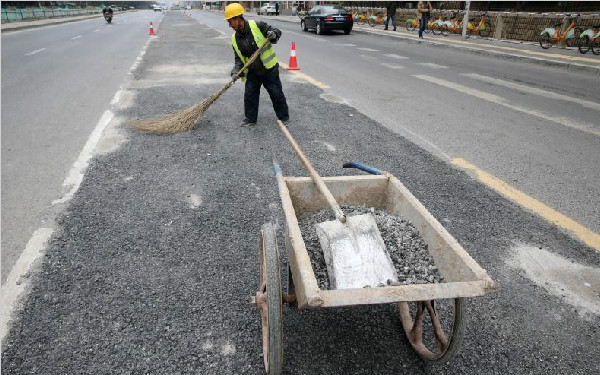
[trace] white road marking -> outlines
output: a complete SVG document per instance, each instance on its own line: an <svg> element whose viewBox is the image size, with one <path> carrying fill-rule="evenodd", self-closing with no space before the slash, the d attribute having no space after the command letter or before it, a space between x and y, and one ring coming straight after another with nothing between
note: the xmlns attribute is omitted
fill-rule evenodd
<svg viewBox="0 0 600 375"><path fill-rule="evenodd" d="M499 96L461 85L434 77L425 75L413 75L413 77L443 86L475 97L481 99L498 104L517 111L524 113L549 121L557 123L564 126L579 130L593 135L600 136L600 129L594 128L593 124L575 122L570 119L562 117L547 115L545 113L530 109L511 104L510 104L508 100Z"/></svg>
<svg viewBox="0 0 600 375"><path fill-rule="evenodd" d="M101 30L99 29L97 29L92 32L97 32Z"/></svg>
<svg viewBox="0 0 600 375"><path fill-rule="evenodd" d="M46 243L53 233L53 229L49 228L39 228L32 236L27 244L25 249L20 256L10 272L5 283L1 290L2 310L0 320L0 341L4 341L4 337L8 332L8 324L17 305L17 301L22 292L28 289L28 285L30 280L29 275L30 267L42 254Z"/></svg>
<svg viewBox="0 0 600 375"><path fill-rule="evenodd" d="M26 54L26 56L28 56L36 54L46 49L47 48L43 48L36 50Z"/></svg>
<svg viewBox="0 0 600 375"><path fill-rule="evenodd" d="M395 54L385 54L384 56L396 59L408 59L408 57L402 56Z"/></svg>
<svg viewBox="0 0 600 375"><path fill-rule="evenodd" d="M79 35L70 39L74 40L82 37L82 35Z"/></svg>
<svg viewBox="0 0 600 375"><path fill-rule="evenodd" d="M436 69L444 69L449 67L445 66L444 66L433 63L419 63L419 65L421 65Z"/></svg>
<svg viewBox="0 0 600 375"><path fill-rule="evenodd" d="M461 75L478 80L506 87L519 91L542 96L552 99L567 101L580 104L582 106L600 111L600 103L588 101L582 99L556 93L515 83L494 78L472 73L463 73Z"/></svg>
<svg viewBox="0 0 600 375"><path fill-rule="evenodd" d="M9 324L13 316L18 309L18 302L25 297L29 289L28 284L29 276L35 261L45 252L46 243L54 232L53 228L41 227L34 232L27 245L8 275L6 282L1 288L0 325L0 341L3 341L9 330ZM102 134L113 118L113 113L107 109L103 114L69 173L62 185L71 187L70 191L58 200L53 201L52 205L59 203L67 202L77 190L83 179L89 160L93 156L96 146L102 138ZM130 75L136 69L139 62L146 52L148 46L152 39L148 39L136 61L130 69ZM122 94L121 89L114 96L110 104L115 105L121 98Z"/></svg>
<svg viewBox="0 0 600 375"><path fill-rule="evenodd" d="M400 65L395 65L386 63L380 63L381 65L390 69L402 69L405 67Z"/></svg>
<svg viewBox="0 0 600 375"><path fill-rule="evenodd" d="M340 44L341 46L356 47L356 45L354 44Z"/></svg>
<svg viewBox="0 0 600 375"><path fill-rule="evenodd" d="M366 59L376 59L376 57L375 56L371 56L362 54L359 56Z"/></svg>
<svg viewBox="0 0 600 375"><path fill-rule="evenodd" d="M378 52L379 50L374 49L370 48L358 47L360 48L356 48L359 50L371 52Z"/></svg>

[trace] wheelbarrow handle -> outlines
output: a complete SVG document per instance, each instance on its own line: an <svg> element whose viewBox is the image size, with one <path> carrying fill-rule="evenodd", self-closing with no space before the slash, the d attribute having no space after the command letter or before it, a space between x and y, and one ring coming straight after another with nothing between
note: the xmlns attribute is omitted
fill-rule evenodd
<svg viewBox="0 0 600 375"><path fill-rule="evenodd" d="M347 162L343 164L343 168L355 168L371 174L378 175L383 175L387 172L382 171L378 169L364 164L353 162Z"/></svg>

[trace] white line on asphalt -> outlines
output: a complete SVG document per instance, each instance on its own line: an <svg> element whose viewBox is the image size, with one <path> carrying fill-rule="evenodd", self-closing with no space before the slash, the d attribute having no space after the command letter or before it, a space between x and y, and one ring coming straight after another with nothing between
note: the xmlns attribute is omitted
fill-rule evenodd
<svg viewBox="0 0 600 375"><path fill-rule="evenodd" d="M99 29L97 29L92 32L97 32L101 30Z"/></svg>
<svg viewBox="0 0 600 375"><path fill-rule="evenodd" d="M473 73L464 73L461 75L485 82L491 83L524 92L542 96L549 98L577 103L585 107L600 111L600 104L582 99L560 94L511 82L485 76Z"/></svg>
<svg viewBox="0 0 600 375"><path fill-rule="evenodd" d="M449 67L445 66L444 66L433 63L419 63L417 64L421 65L436 69L444 69Z"/></svg>
<svg viewBox="0 0 600 375"><path fill-rule="evenodd" d="M395 54L385 54L384 56L397 59L408 59L408 57L402 56Z"/></svg>
<svg viewBox="0 0 600 375"><path fill-rule="evenodd" d="M47 48L43 48L36 50L26 54L26 56L28 56L36 54L46 49Z"/></svg>
<svg viewBox="0 0 600 375"><path fill-rule="evenodd" d="M53 229L49 228L41 228L36 230L28 242L25 249L16 262L9 274L6 281L1 290L2 310L0 320L0 341L4 341L4 337L8 332L8 324L15 309L18 298L27 288L30 280L29 273L31 265L42 255L46 243L53 233Z"/></svg>
<svg viewBox="0 0 600 375"><path fill-rule="evenodd" d="M376 59L376 57L374 56L372 56L361 54L362 55L358 55L362 58L369 59L374 60L372 59Z"/></svg>
<svg viewBox="0 0 600 375"><path fill-rule="evenodd" d="M360 48L356 48L359 50L371 52L378 52L379 50L369 48L359 47Z"/></svg>
<svg viewBox="0 0 600 375"><path fill-rule="evenodd" d="M356 45L354 44L340 44L341 46L356 47Z"/></svg>
<svg viewBox="0 0 600 375"><path fill-rule="evenodd" d="M579 130L593 135L600 136L600 129L596 129L592 124L576 122L564 117L553 116L534 110L510 104L507 99L488 93L434 77L425 75L413 75L413 77L443 86L475 97L481 99L501 105L511 109L537 117L549 121L557 123L564 126Z"/></svg>
<svg viewBox="0 0 600 375"><path fill-rule="evenodd" d="M93 152L104 130L114 116L111 110L106 110L101 117L95 128L88 139L78 158L72 166L70 171L63 183L63 186L71 189L59 199L52 202L52 205L63 203L70 200L75 193L79 188L82 181L90 159L93 157Z"/></svg>
<svg viewBox="0 0 600 375"><path fill-rule="evenodd" d="M386 63L379 63L383 66L392 69L402 69L405 67L400 65L395 65Z"/></svg>
<svg viewBox="0 0 600 375"><path fill-rule="evenodd" d="M82 35L77 36L70 39L74 40L82 37Z"/></svg>
<svg viewBox="0 0 600 375"><path fill-rule="evenodd" d="M0 343L8 333L8 325L13 316L18 309L18 302L26 296L33 264L46 250L46 244L53 232L53 228L41 227L34 232L27 245L8 275L6 282L1 288L0 325ZM101 139L104 131L113 118L113 113L107 109L103 114L71 169L63 184L65 186L71 185L71 189L61 198L52 202L52 205L67 202L78 189L83 179L89 160L94 154L94 150ZM138 57L130 69L130 73L136 69L141 59L145 54L149 44L153 39L148 39ZM110 103L114 106L122 97L122 88L116 93Z"/></svg>

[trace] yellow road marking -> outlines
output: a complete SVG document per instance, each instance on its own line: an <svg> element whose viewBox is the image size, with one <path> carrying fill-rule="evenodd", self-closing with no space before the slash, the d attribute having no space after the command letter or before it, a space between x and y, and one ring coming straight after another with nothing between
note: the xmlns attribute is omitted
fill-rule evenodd
<svg viewBox="0 0 600 375"><path fill-rule="evenodd" d="M328 89L331 88L327 85L321 82L316 80L310 76L300 72L296 70L290 70L289 72L293 74L295 74L312 84L319 88L324 89ZM279 63L284 69L288 69L288 65L284 63L280 62Z"/></svg>
<svg viewBox="0 0 600 375"><path fill-rule="evenodd" d="M480 169L461 158L454 158L451 163L463 169L474 173L480 181L495 190L502 195L514 201L521 206L534 212L546 220L553 223L559 227L572 233L588 246L599 252L600 252L600 235L594 232L548 206L540 202L499 179Z"/></svg>

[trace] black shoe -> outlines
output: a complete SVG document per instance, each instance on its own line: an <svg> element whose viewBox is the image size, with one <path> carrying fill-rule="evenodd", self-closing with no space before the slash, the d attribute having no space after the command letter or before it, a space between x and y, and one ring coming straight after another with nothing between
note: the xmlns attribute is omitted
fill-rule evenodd
<svg viewBox="0 0 600 375"><path fill-rule="evenodd" d="M244 118L244 119L240 125L241 127L254 126L256 125L256 122L252 122L246 118Z"/></svg>
<svg viewBox="0 0 600 375"><path fill-rule="evenodd" d="M388 30L388 28L384 28L384 30Z"/></svg>
<svg viewBox="0 0 600 375"><path fill-rule="evenodd" d="M394 26L393 31L396 31L396 27L395 28Z"/></svg>

